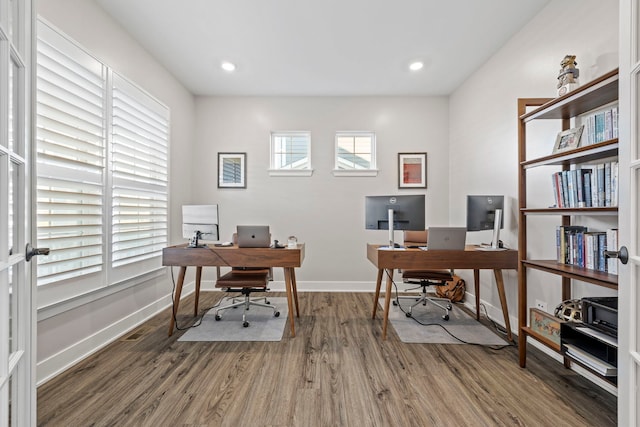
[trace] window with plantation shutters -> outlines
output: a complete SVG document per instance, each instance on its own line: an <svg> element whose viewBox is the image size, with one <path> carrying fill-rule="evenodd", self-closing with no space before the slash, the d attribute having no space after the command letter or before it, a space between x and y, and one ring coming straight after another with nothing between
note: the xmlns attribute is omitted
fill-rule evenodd
<svg viewBox="0 0 640 427"><path fill-rule="evenodd" d="M162 248L166 246L168 237L167 222L167 165L168 115L166 109L132 85L114 73L113 78L112 103L112 129L111 152L112 180L112 251L114 268L123 265L161 255Z"/></svg>
<svg viewBox="0 0 640 427"><path fill-rule="evenodd" d="M37 231L38 246L51 248L50 256L37 258L38 286L103 271L104 261L103 249L105 196L104 189L106 164L105 141L105 71L100 63L47 26L40 23L38 28L37 107Z"/></svg>
<svg viewBox="0 0 640 427"><path fill-rule="evenodd" d="M160 267L162 248L167 245L168 188L167 183L169 114L168 109L134 84L118 75L73 42L39 20L37 53L37 207L38 247L50 247L50 256L38 258L38 285L42 287L38 297L46 304L52 302L46 285L55 284L55 298L67 299L144 275Z"/></svg>

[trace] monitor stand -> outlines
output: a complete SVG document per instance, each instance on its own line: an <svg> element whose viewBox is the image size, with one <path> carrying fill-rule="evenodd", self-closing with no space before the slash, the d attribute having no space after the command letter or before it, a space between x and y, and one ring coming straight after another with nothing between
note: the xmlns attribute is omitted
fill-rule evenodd
<svg viewBox="0 0 640 427"><path fill-rule="evenodd" d="M388 217L389 239L389 248L394 250L394 210L390 208L388 210Z"/></svg>
<svg viewBox="0 0 640 427"><path fill-rule="evenodd" d="M502 210L500 209L496 209L495 212L494 224L493 237L491 243L491 248L494 249L500 249L499 240L500 229L500 225L502 220Z"/></svg>
<svg viewBox="0 0 640 427"><path fill-rule="evenodd" d="M205 248L208 246L205 244L200 244L199 242L199 238L200 238L202 233L199 231L195 231L193 236L189 239L189 244L188 242L187 248Z"/></svg>

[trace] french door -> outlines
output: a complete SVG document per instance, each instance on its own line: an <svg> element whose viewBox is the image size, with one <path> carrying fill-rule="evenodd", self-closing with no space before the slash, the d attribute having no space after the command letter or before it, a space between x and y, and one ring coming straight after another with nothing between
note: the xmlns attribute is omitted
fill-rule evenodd
<svg viewBox="0 0 640 427"><path fill-rule="evenodd" d="M0 426L30 426L36 424L35 400L35 376L34 349L35 338L34 291L25 253L26 243L30 238L30 181L32 104L31 97L32 73L31 69L32 57L32 0L0 0Z"/></svg>
<svg viewBox="0 0 640 427"><path fill-rule="evenodd" d="M619 288L619 338L618 369L619 373L618 404L618 424L625 426L636 426L640 425L640 343L640 258L638 251L640 244L640 228L638 223L640 207L640 141L638 137L640 126L640 34L639 30L640 14L640 0L620 0L620 106L620 135L619 146L620 180L619 226L620 244L628 247L628 264L620 265Z"/></svg>

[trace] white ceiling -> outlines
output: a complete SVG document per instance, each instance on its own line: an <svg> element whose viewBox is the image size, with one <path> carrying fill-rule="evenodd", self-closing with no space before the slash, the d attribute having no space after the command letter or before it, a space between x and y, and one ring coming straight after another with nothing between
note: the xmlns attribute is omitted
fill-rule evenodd
<svg viewBox="0 0 640 427"><path fill-rule="evenodd" d="M386 95L449 95L547 4L548 0L214 0L94 0L193 93L199 95L325 95L341 96ZM413 60L422 60L426 65L420 72L410 72L407 65ZM238 69L232 74L219 68L223 59L235 63Z"/></svg>

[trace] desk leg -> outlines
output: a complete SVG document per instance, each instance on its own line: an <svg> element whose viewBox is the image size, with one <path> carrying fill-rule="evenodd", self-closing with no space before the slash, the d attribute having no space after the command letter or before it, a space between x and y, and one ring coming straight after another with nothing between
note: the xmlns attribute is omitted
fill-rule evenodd
<svg viewBox="0 0 640 427"><path fill-rule="evenodd" d="M285 289L286 287L288 305L290 326L291 330L291 336L295 338L295 331L294 320L293 307L292 284L291 268L286 267L284 268L285 282Z"/></svg>
<svg viewBox="0 0 640 427"><path fill-rule="evenodd" d="M177 315L181 294L182 289L186 272L186 266L182 266L179 273L178 280L176 284L176 288L173 297L173 309L169 327L168 336L172 335L174 327L174 323Z"/></svg>
<svg viewBox="0 0 640 427"><path fill-rule="evenodd" d="M379 297L381 287L381 283L383 275L384 270L379 268L378 272L376 284L376 288L374 297L373 306L373 310L372 319L375 319L376 315Z"/></svg>
<svg viewBox="0 0 640 427"><path fill-rule="evenodd" d="M387 269L387 283L385 297L384 315L383 322L383 332L382 336L383 340L386 340L388 320L390 304L394 269Z"/></svg>
<svg viewBox="0 0 640 427"><path fill-rule="evenodd" d="M494 272L495 279L503 313L508 340L511 342L512 340L512 336L509 317L503 278L502 271L501 269L495 269Z"/></svg>
<svg viewBox="0 0 640 427"><path fill-rule="evenodd" d="M195 295L194 312L194 317L198 315L198 308L200 291L202 268L201 266L197 266L196 269Z"/></svg>
<svg viewBox="0 0 640 427"><path fill-rule="evenodd" d="M475 296L476 316L476 320L480 321L480 297L479 293L480 285L480 278L479 269L474 269L474 284Z"/></svg>
<svg viewBox="0 0 640 427"><path fill-rule="evenodd" d="M295 270L294 268L290 268L291 281L292 291L294 298L295 305L296 311L296 317L300 318L299 313L299 304L297 290L297 285L295 275Z"/></svg>

